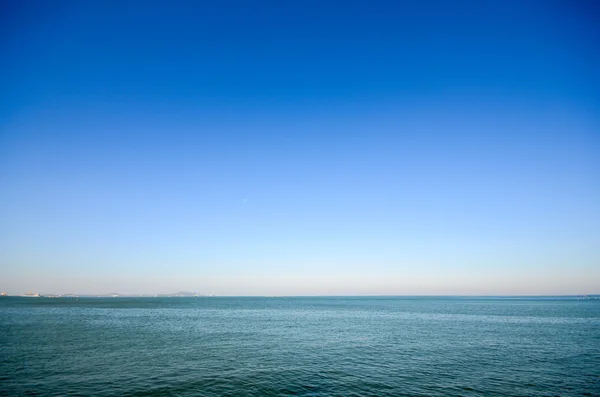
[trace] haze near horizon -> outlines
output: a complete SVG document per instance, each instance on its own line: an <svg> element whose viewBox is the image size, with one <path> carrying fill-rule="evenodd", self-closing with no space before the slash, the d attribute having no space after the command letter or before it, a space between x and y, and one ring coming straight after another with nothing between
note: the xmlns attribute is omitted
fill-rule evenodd
<svg viewBox="0 0 600 397"><path fill-rule="evenodd" d="M5 72L0 74L0 234L0 292L155 294L185 291L222 295L351 295L600 294L600 67L598 6L587 1L392 2L58 2L25 1L0 4L0 48Z"/></svg>

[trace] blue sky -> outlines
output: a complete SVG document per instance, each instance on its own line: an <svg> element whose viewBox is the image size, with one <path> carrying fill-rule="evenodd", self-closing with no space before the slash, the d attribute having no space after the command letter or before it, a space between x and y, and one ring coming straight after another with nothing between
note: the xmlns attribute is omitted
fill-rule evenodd
<svg viewBox="0 0 600 397"><path fill-rule="evenodd" d="M600 292L600 68L598 5L586 1L418 2L131 2L4 2L0 11L0 47L3 72L0 79L0 197L0 290L8 292L151 293L185 290L228 295L381 294L576 294Z"/></svg>

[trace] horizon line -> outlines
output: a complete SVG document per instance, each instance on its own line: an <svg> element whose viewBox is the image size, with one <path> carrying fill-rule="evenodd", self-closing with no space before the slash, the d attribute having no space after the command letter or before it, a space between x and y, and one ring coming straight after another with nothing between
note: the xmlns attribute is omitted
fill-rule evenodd
<svg viewBox="0 0 600 397"><path fill-rule="evenodd" d="M113 293L97 294L83 293L79 294L75 293L68 293L64 294L54 293L40 293L4 294L0 297L52 297L56 298L63 297L82 297L87 298L102 297L123 298L150 297L167 298L266 298L292 298L315 297L337 297L341 298L350 297L436 297L506 297L571 297L600 296L600 292L595 293L567 294L338 294L333 294L277 295L260 294L252 295L223 295L192 293L189 295L173 293L141 294L129 294Z"/></svg>

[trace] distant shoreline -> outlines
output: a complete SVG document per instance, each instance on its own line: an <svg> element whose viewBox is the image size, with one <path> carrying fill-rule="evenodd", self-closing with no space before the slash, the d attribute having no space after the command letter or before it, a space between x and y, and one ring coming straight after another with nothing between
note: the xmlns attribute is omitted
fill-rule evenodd
<svg viewBox="0 0 600 397"><path fill-rule="evenodd" d="M600 300L600 292L599 294L539 295L217 295L186 295L166 294L146 295L112 294L108 295L90 294L1 294L0 298L34 298L57 299L92 298L112 298L116 299L123 298L230 298L336 298L340 299L349 298L408 298L419 299L434 298L475 299L479 298L494 299L535 299L570 298L582 300Z"/></svg>

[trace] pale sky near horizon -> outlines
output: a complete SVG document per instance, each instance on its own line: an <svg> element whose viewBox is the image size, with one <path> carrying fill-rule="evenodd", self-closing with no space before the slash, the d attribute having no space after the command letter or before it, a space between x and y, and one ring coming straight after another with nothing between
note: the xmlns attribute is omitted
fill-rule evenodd
<svg viewBox="0 0 600 397"><path fill-rule="evenodd" d="M159 2L8 1L0 4L0 53L4 72L0 74L0 105L0 292L153 294L186 291L222 295L436 295L600 294L600 35L598 6L592 1L525 1L391 2Z"/></svg>

